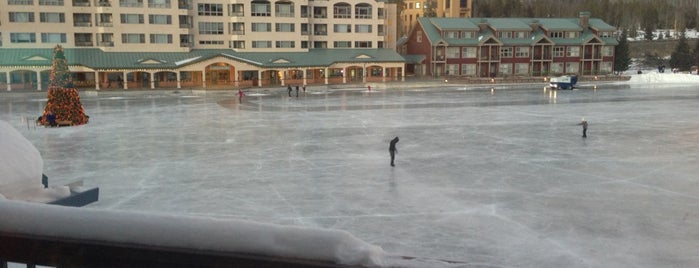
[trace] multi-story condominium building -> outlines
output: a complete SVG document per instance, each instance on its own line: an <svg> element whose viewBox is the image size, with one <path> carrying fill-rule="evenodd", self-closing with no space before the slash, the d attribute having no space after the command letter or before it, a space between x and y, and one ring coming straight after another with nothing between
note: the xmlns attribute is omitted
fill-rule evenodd
<svg viewBox="0 0 699 268"><path fill-rule="evenodd" d="M442 76L444 75L474 77L542 76L568 74L585 75L608 74L613 73L614 48L618 43L615 37L616 29L600 19L590 18L589 12L581 12L579 18L431 18L421 17L411 32L405 45L406 58L411 60L406 68L408 72L420 75Z"/></svg>
<svg viewBox="0 0 699 268"><path fill-rule="evenodd" d="M285 85L290 84L319 84L394 80L403 78L404 59L395 52L396 5L374 0L275 1L263 0L47 0L0 0L0 88L10 89L28 86L41 89L47 85L53 47L59 44L63 47L77 86L97 89L110 87L137 88Z"/></svg>
<svg viewBox="0 0 699 268"><path fill-rule="evenodd" d="M419 17L424 17L429 10L434 12L433 16L438 17L459 17L468 18L472 17L473 7L473 0L404 0L401 10L402 29L400 29L402 33L408 33L412 27L414 27Z"/></svg>

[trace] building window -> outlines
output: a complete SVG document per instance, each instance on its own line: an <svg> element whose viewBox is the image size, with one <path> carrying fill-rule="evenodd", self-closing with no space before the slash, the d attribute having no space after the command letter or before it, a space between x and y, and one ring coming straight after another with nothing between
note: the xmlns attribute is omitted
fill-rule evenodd
<svg viewBox="0 0 699 268"><path fill-rule="evenodd" d="M203 16L223 16L223 8L222 4L198 4L198 15Z"/></svg>
<svg viewBox="0 0 699 268"><path fill-rule="evenodd" d="M603 61L600 67L600 73L603 74L608 74L612 72L612 68L613 64L614 63L610 62L605 61L604 63Z"/></svg>
<svg viewBox="0 0 699 268"><path fill-rule="evenodd" d="M143 24L144 22L144 16L141 14L121 14L120 16L122 25L123 24Z"/></svg>
<svg viewBox="0 0 699 268"><path fill-rule="evenodd" d="M293 41L276 41L275 43L275 47L278 48L295 48L295 42Z"/></svg>
<svg viewBox="0 0 699 268"><path fill-rule="evenodd" d="M351 27L352 29L352 25L350 24L334 24L333 26L335 34L336 33L350 33L352 32Z"/></svg>
<svg viewBox="0 0 699 268"><path fill-rule="evenodd" d="M325 24L315 24L313 25L314 29L314 35L327 35L327 25Z"/></svg>
<svg viewBox="0 0 699 268"><path fill-rule="evenodd" d="M237 49L245 49L245 41L239 40L235 41L230 41L230 48Z"/></svg>
<svg viewBox="0 0 699 268"><path fill-rule="evenodd" d="M529 47L516 47L515 50L515 57L520 58L528 58L529 56Z"/></svg>
<svg viewBox="0 0 699 268"><path fill-rule="evenodd" d="M614 47L612 46L603 46L602 49L602 56L607 57L613 56L614 52Z"/></svg>
<svg viewBox="0 0 699 268"><path fill-rule="evenodd" d="M511 58L513 55L513 48L511 47L502 47L500 50L500 56L503 58Z"/></svg>
<svg viewBox="0 0 699 268"><path fill-rule="evenodd" d="M45 23L64 23L65 21L65 17L64 13L41 12L40 15L40 22Z"/></svg>
<svg viewBox="0 0 699 268"><path fill-rule="evenodd" d="M98 34L99 39L98 41L99 43L98 44L99 46L108 47L113 47L114 45L113 37L113 33L100 33L102 34Z"/></svg>
<svg viewBox="0 0 699 268"><path fill-rule="evenodd" d="M141 44L145 43L145 34L127 33L123 34L122 35L122 43L127 44Z"/></svg>
<svg viewBox="0 0 699 268"><path fill-rule="evenodd" d="M462 50L458 47L447 47L446 54L447 58L453 59L460 58L460 50Z"/></svg>
<svg viewBox="0 0 699 268"><path fill-rule="evenodd" d="M565 47L561 46L555 46L553 49L553 57L564 57L565 53Z"/></svg>
<svg viewBox="0 0 699 268"><path fill-rule="evenodd" d="M566 32L566 38L571 39L578 38L579 36L579 32Z"/></svg>
<svg viewBox="0 0 699 268"><path fill-rule="evenodd" d="M614 33L612 32L599 32L598 35L599 37L604 38L609 38L614 37Z"/></svg>
<svg viewBox="0 0 699 268"><path fill-rule="evenodd" d="M32 12L9 12L9 21L12 22L34 22L35 18L34 17L34 13Z"/></svg>
<svg viewBox="0 0 699 268"><path fill-rule="evenodd" d="M515 66L515 74L518 75L528 75L529 71L529 64L527 63L516 63Z"/></svg>
<svg viewBox="0 0 699 268"><path fill-rule="evenodd" d="M84 47L89 47L93 46L92 35L92 33L76 33L74 34L75 46Z"/></svg>
<svg viewBox="0 0 699 268"><path fill-rule="evenodd" d="M301 18L308 18L310 12L309 11L309 6L305 5L302 5L300 8L300 13Z"/></svg>
<svg viewBox="0 0 699 268"><path fill-rule="evenodd" d="M466 76L475 76L476 74L476 64L462 64L461 67L461 75Z"/></svg>
<svg viewBox="0 0 699 268"><path fill-rule="evenodd" d="M224 41L220 40L200 40L199 43L201 45L223 45L224 43Z"/></svg>
<svg viewBox="0 0 699 268"><path fill-rule="evenodd" d="M143 7L143 0L120 0L119 3L120 7Z"/></svg>
<svg viewBox="0 0 699 268"><path fill-rule="evenodd" d="M251 16L264 16L268 17L271 16L271 4L267 1L253 1L251 4Z"/></svg>
<svg viewBox="0 0 699 268"><path fill-rule="evenodd" d="M151 8L169 8L171 7L170 0L148 0L148 7Z"/></svg>
<svg viewBox="0 0 699 268"><path fill-rule="evenodd" d="M313 7L313 18L327 18L327 8L325 7L319 7L315 6L317 7Z"/></svg>
<svg viewBox="0 0 699 268"><path fill-rule="evenodd" d="M301 41L301 48L307 49L308 47L309 49L309 42L307 41Z"/></svg>
<svg viewBox="0 0 699 268"><path fill-rule="evenodd" d="M237 22L233 23L230 23L229 32L230 30L229 34L238 35L244 35L245 33L244 23L242 22Z"/></svg>
<svg viewBox="0 0 699 268"><path fill-rule="evenodd" d="M276 23L275 26L275 31L278 32L295 32L295 24L293 23Z"/></svg>
<svg viewBox="0 0 699 268"><path fill-rule="evenodd" d="M352 9L350 5L346 3L339 3L334 5L333 10L333 18L340 18L342 19L351 18L351 9Z"/></svg>
<svg viewBox="0 0 699 268"><path fill-rule="evenodd" d="M356 26L355 24L355 32L358 33L371 33L372 31L372 25L361 24L357 24Z"/></svg>
<svg viewBox="0 0 699 268"><path fill-rule="evenodd" d="M232 4L230 5L229 6L229 16L234 17L243 17L244 15L244 4Z"/></svg>
<svg viewBox="0 0 699 268"><path fill-rule="evenodd" d="M179 38L180 40L180 47L189 47L192 45L193 41L193 35L181 34Z"/></svg>
<svg viewBox="0 0 699 268"><path fill-rule="evenodd" d="M371 48L372 46L372 42L370 41L355 41L354 46L356 48Z"/></svg>
<svg viewBox="0 0 699 268"><path fill-rule="evenodd" d="M384 41L378 41L377 44L377 48L385 48Z"/></svg>
<svg viewBox="0 0 699 268"><path fill-rule="evenodd" d="M172 44L173 42L172 35L170 34L150 34L150 43L155 44Z"/></svg>
<svg viewBox="0 0 699 268"><path fill-rule="evenodd" d="M569 57L579 57L580 55L580 47L576 46L570 46L567 48L567 52L566 56Z"/></svg>
<svg viewBox="0 0 699 268"><path fill-rule="evenodd" d="M302 23L301 26L301 35L309 35L309 28L307 23Z"/></svg>
<svg viewBox="0 0 699 268"><path fill-rule="evenodd" d="M12 43L36 43L36 34L34 33L10 33L11 44Z"/></svg>
<svg viewBox="0 0 699 268"><path fill-rule="evenodd" d="M447 64L446 67L447 68L446 73L448 75L454 76L459 74L459 64Z"/></svg>
<svg viewBox="0 0 699 268"><path fill-rule="evenodd" d="M90 13L74 13L73 16L74 26L79 27L91 27L92 25L92 17Z"/></svg>
<svg viewBox="0 0 699 268"><path fill-rule="evenodd" d="M460 32L456 31L449 31L445 32L446 39L447 38L451 38L455 39L459 38L460 34Z"/></svg>
<svg viewBox="0 0 699 268"><path fill-rule="evenodd" d="M252 41L252 47L255 48L272 48L272 42L270 41Z"/></svg>
<svg viewBox="0 0 699 268"><path fill-rule="evenodd" d="M563 72L563 68L564 64L562 63L552 63L550 67L550 70L551 74L558 75L562 74Z"/></svg>
<svg viewBox="0 0 699 268"><path fill-rule="evenodd" d="M334 48L351 48L351 41L334 41L334 45L333 43Z"/></svg>
<svg viewBox="0 0 699 268"><path fill-rule="evenodd" d="M314 41L313 44L313 48L327 48L327 41Z"/></svg>
<svg viewBox="0 0 699 268"><path fill-rule="evenodd" d="M416 41L417 43L421 43L422 41L422 32L420 31L416 31Z"/></svg>
<svg viewBox="0 0 699 268"><path fill-rule="evenodd" d="M149 23L152 24L169 25L172 23L170 15L149 15Z"/></svg>
<svg viewBox="0 0 699 268"><path fill-rule="evenodd" d="M361 4L357 4L355 7L355 19L371 19L372 17L372 9L371 5L363 3Z"/></svg>
<svg viewBox="0 0 699 268"><path fill-rule="evenodd" d="M251 26L251 31L254 32L271 32L271 23L252 23Z"/></svg>
<svg viewBox="0 0 699 268"><path fill-rule="evenodd" d="M577 62L568 62L570 63L566 63L566 73L569 74L577 74L579 71L579 63Z"/></svg>
<svg viewBox="0 0 699 268"><path fill-rule="evenodd" d="M512 74L512 64L508 63L501 63L499 66L499 74L503 75L504 76L508 76Z"/></svg>
<svg viewBox="0 0 699 268"><path fill-rule="evenodd" d="M275 16L278 17L294 17L294 7L293 3L276 3L275 6Z"/></svg>
<svg viewBox="0 0 699 268"><path fill-rule="evenodd" d="M475 38L475 32L470 32L470 31L468 32L462 32L462 37L460 38L465 39L470 39Z"/></svg>
<svg viewBox="0 0 699 268"><path fill-rule="evenodd" d="M384 35L385 33L385 26L382 24L378 24L377 27L377 34L380 35Z"/></svg>
<svg viewBox="0 0 699 268"><path fill-rule="evenodd" d="M498 38L512 38L512 32L498 32Z"/></svg>
<svg viewBox="0 0 699 268"><path fill-rule="evenodd" d="M550 37L553 38L563 38L564 34L564 32L550 32Z"/></svg>
<svg viewBox="0 0 699 268"><path fill-rule="evenodd" d="M33 0L8 0L8 5L33 5Z"/></svg>
<svg viewBox="0 0 699 268"><path fill-rule="evenodd" d="M62 6L64 5L64 1L62 0L39 0L39 5L46 6Z"/></svg>
<svg viewBox="0 0 699 268"><path fill-rule="evenodd" d="M519 39L525 39L529 38L529 32L525 32L521 31L519 32L515 32L515 34L514 38Z"/></svg>
<svg viewBox="0 0 699 268"><path fill-rule="evenodd" d="M225 34L223 29L224 27L223 23L211 22L199 22L198 26L199 32L199 34L221 35Z"/></svg>
<svg viewBox="0 0 699 268"><path fill-rule="evenodd" d="M477 48L475 47L463 47L462 50L462 57L465 58L476 58L477 56Z"/></svg>

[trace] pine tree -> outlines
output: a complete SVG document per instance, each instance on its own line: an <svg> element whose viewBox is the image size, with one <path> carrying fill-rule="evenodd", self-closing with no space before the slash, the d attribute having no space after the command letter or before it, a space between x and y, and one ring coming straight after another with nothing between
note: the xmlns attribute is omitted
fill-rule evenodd
<svg viewBox="0 0 699 268"><path fill-rule="evenodd" d="M619 36L618 44L615 48L614 57L614 70L619 73L626 71L629 69L631 61L630 52L629 46L627 38L628 38L628 34L626 29L624 29L620 37Z"/></svg>
<svg viewBox="0 0 699 268"><path fill-rule="evenodd" d="M69 121L74 125L81 125L88 123L88 116L85 115L84 108L81 103L79 93L74 87L72 81L72 77L68 67L67 61L65 57L63 48L59 45L54 48L53 55L53 61L48 89L48 100L41 120L45 123L46 115L51 111L56 117L56 121Z"/></svg>
<svg viewBox="0 0 699 268"><path fill-rule="evenodd" d="M671 54L670 63L671 68L675 69L675 68L681 71L688 71L693 64L694 58L690 50L688 42L685 33L684 28L680 33L680 37L677 45L675 49Z"/></svg>

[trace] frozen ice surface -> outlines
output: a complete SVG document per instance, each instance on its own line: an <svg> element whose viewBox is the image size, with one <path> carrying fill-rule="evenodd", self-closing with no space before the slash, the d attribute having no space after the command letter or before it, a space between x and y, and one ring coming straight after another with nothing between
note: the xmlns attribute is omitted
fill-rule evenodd
<svg viewBox="0 0 699 268"><path fill-rule="evenodd" d="M151 211L220 218L236 218L270 223L344 230L393 254L459 261L473 266L518 267L699 267L699 122L699 90L695 85L602 84L569 91L545 91L542 87L450 87L411 89L342 90L310 87L306 95L288 98L285 90L250 92L240 104L235 92L198 95L185 92L109 93L81 97L90 121L88 125L62 128L35 128L20 119L38 117L46 101L41 98L0 98L0 118L12 124L40 150L51 184L63 184L78 180L101 188L100 200L89 207L136 211ZM399 135L396 168L389 165L388 141ZM580 118L589 121L588 139L581 138Z"/></svg>

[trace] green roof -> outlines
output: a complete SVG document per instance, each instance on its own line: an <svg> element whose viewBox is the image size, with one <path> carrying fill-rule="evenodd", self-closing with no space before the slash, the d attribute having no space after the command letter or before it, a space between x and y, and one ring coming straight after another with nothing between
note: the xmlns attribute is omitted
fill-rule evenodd
<svg viewBox="0 0 699 268"><path fill-rule="evenodd" d="M366 62L405 62L404 58L392 49L311 49L307 52L238 52L228 49L197 49L186 52L106 52L96 48L65 48L64 51L69 65L77 65L84 66L94 69L174 69L216 57L223 57L243 62L263 68L283 68L317 66L328 66L334 63L347 62L361 63ZM20 49L16 48L0 48L0 66L52 66L53 48Z"/></svg>
<svg viewBox="0 0 699 268"><path fill-rule="evenodd" d="M533 30L531 24L536 23L543 29L550 31L573 31L581 33L581 38L547 38L556 45L570 45L581 44L591 39L593 35L589 29L585 29L579 25L579 18L466 18L440 18L420 17L418 22L431 44L436 44L442 42L455 46L477 45L489 38L494 38L506 45L532 45L540 40L545 34L541 29ZM466 31L477 31L477 36L474 38L446 38L441 36L440 30L455 30L460 29ZM499 31L526 31L530 32L530 38L499 38L495 36L492 30ZM599 31L611 31L616 28L599 19L590 18L590 27ZM612 45L616 45L618 42L612 38L599 38L605 44ZM485 22L489 27L482 31L477 25ZM464 28L457 28L461 25ZM464 23L467 21L471 23Z"/></svg>

